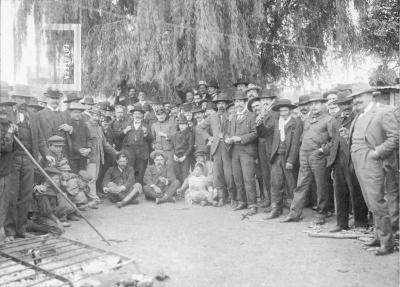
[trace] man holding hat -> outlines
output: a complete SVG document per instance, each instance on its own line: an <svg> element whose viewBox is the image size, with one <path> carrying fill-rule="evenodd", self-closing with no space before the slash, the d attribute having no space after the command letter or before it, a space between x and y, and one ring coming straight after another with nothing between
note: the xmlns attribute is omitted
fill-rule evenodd
<svg viewBox="0 0 400 287"><path fill-rule="evenodd" d="M353 103L358 114L351 125L349 134L350 142L351 159L365 199L369 210L373 213L375 230L375 236L373 240L367 243L368 246L380 246L375 253L377 255L385 255L393 252L393 234L392 227L394 215L398 214L399 203L398 202L398 165L396 153L399 147L399 123L395 116L395 107L379 104L375 101L374 94L375 90L367 84L359 84L353 88L352 94L349 97L353 98Z"/></svg>
<svg viewBox="0 0 400 287"><path fill-rule="evenodd" d="M82 119L82 113L85 109L84 105L78 102L72 102L69 104L68 111L70 120L69 124L73 127L71 134L67 134L67 137L69 137L68 144L68 158L70 166L73 172L77 173L81 170L85 170L87 166L87 159L91 151L89 144L90 139L89 134L88 128L86 124Z"/></svg>
<svg viewBox="0 0 400 287"><path fill-rule="evenodd" d="M303 124L301 120L292 116L290 112L298 106L292 104L290 100L286 99L280 99L272 108L272 110L279 113L279 119L275 121L272 145L271 156L270 160L271 164L271 203L272 211L266 219L272 219L277 217L282 214L282 204L284 200L283 194L284 196L285 186L287 191L286 200L290 203L293 198L293 192L296 186L295 177L293 173L293 169L298 163L298 156L301 138L303 130Z"/></svg>
<svg viewBox="0 0 400 287"><path fill-rule="evenodd" d="M325 219L328 212L328 207L329 195L331 191L331 185L327 182L330 177L330 173L327 164L327 159L330 153L335 138L338 131L338 125L335 119L327 113L324 104L326 101L320 93L314 93L312 98L309 100L312 116L306 119L302 138L302 143L299 156L300 160L300 170L297 183L297 187L294 192L294 197L291 205L289 214L283 222L299 221L305 201L313 180L315 180L317 191L317 207L319 213L314 223L321 225L325 223Z"/></svg>
<svg viewBox="0 0 400 287"><path fill-rule="evenodd" d="M144 178L144 184L143 189L146 199L151 200L155 200L156 204L168 202L175 202L174 196L176 192L180 185L180 182L177 180L173 171L166 163L169 160L170 156L164 152L160 150L154 150L150 155L150 156L154 162L154 165L148 166L145 173Z"/></svg>
<svg viewBox="0 0 400 287"><path fill-rule="evenodd" d="M14 159L13 163L15 172L12 174L15 178L13 198L10 203L6 221L4 228L6 236L11 239L17 236L22 238L26 236L26 228L29 208L32 202L34 179L34 165L30 158L25 152L20 145L16 144L14 147ZM17 103L17 110L15 116L15 121L18 131L18 137L24 146L37 161L39 160L39 152L44 159L50 162L54 162L54 158L50 154L36 114L32 113L27 110L27 104L28 94L24 94L23 89L14 90L14 97Z"/></svg>
<svg viewBox="0 0 400 287"><path fill-rule="evenodd" d="M225 140L226 144L230 145L232 149L232 167L234 179L237 191L237 198L239 203L233 210L241 210L250 207L249 215L253 215L257 213L257 201L255 179L255 161L257 157L257 134L255 120L256 117L254 113L249 112L246 108L247 99L245 93L241 91L236 91L234 97L234 102L236 110L236 114L231 121L229 135Z"/></svg>
<svg viewBox="0 0 400 287"><path fill-rule="evenodd" d="M228 112L226 110L231 101L226 93L219 93L213 101L217 107L217 113L213 114L206 118L204 122L200 123L200 126L205 129L209 129L212 135L209 139L211 146L210 151L213 161L213 186L217 189L219 200L218 206L223 206L226 201L230 199L232 207L235 207L236 199L236 194L232 171L232 162L230 146L225 143L225 139L228 137L229 129L229 125L230 125Z"/></svg>
<svg viewBox="0 0 400 287"><path fill-rule="evenodd" d="M336 105L340 110L334 115L339 124L339 131L332 147L330 155L328 159L327 166L332 168L333 185L334 189L336 207L337 223L335 227L330 230L330 232L338 232L349 229L349 214L353 210L354 224L355 227L368 227L368 209L363 198L361 188L355 173L354 168L350 160L349 147L348 143L350 126L356 115L351 104L352 98L347 97L350 93L338 91L337 98L331 105Z"/></svg>
<svg viewBox="0 0 400 287"><path fill-rule="evenodd" d="M149 158L149 150L150 144L152 140L152 135L148 126L146 126L143 122L144 111L141 105L136 104L130 111L132 115L132 121L123 131L125 135L122 142L122 150L126 152L128 156L130 165L132 166L135 172L136 176L136 182L143 184L143 179Z"/></svg>

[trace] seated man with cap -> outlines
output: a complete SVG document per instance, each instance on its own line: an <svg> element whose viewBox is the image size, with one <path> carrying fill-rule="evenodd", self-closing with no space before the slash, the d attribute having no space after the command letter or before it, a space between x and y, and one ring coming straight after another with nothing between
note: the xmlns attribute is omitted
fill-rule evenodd
<svg viewBox="0 0 400 287"><path fill-rule="evenodd" d="M135 173L133 167L129 163L128 156L125 152L121 152L117 155L116 164L108 169L104 177L103 182L103 188L104 192L108 194L110 201L117 204L118 208L120 208L128 204L137 203L137 198L142 192L142 185L135 181Z"/></svg>
<svg viewBox="0 0 400 287"><path fill-rule="evenodd" d="M154 150L150 155L154 162L154 165L148 166L145 173L143 190L147 200L155 200L157 204L168 202L175 202L175 197L176 192L180 185L180 182L176 178L174 172L166 163L169 158L168 154L161 150Z"/></svg>

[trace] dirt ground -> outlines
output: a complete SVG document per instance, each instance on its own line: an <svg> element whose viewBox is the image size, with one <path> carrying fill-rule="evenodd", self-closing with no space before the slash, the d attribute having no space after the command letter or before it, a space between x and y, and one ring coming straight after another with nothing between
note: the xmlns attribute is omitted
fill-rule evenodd
<svg viewBox="0 0 400 287"><path fill-rule="evenodd" d="M182 202L159 205L141 200L140 205L132 205L119 209L106 201L99 209L86 212L87 217L105 234L107 239L123 241L113 242L111 248L102 242L84 221L74 223L68 230L65 236L134 258L143 273L154 276L158 270L162 270L171 277L168 281L156 282L154 286L194 287L199 286L239 287L300 286L347 286L352 287L383 286L387 287L399 286L399 252L383 257L376 257L370 252L363 250L359 241L351 239L333 239L311 238L304 232L311 223L313 212L307 209L304 214L305 219L299 223L280 223L279 219L264 221L265 214L261 213L249 219L242 220L241 212L234 212L228 207L217 208L213 207L188 206ZM119 278L127 278L131 274L137 272L133 266L128 266L116 273L104 276L104 286L110 286ZM332 217L326 225L329 227L334 225L336 219Z"/></svg>

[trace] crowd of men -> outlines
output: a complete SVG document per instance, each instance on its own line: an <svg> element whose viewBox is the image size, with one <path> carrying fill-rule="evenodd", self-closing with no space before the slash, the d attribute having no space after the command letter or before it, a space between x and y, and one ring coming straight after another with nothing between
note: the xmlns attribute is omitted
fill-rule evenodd
<svg viewBox="0 0 400 287"><path fill-rule="evenodd" d="M27 230L44 230L59 233L74 220L79 220L76 210L96 209L106 197L119 207L138 203L139 194L159 204L179 200L181 186L198 162L211 162L213 195L212 205L219 207L230 205L233 210L246 210L248 216L255 215L262 208L267 214L266 220L280 217L285 206L290 211L280 222L298 222L304 208L310 206L316 211L315 223L321 225L336 211L337 223L331 233L349 229L349 218L352 213L355 228L365 228L373 224L376 236L367 246L377 246L376 255L384 255L393 252L393 240L399 229L399 108L376 103L377 90L367 84L341 85L323 93L314 92L299 96L297 104L279 95L273 88L262 89L242 77L234 84L235 92L226 93L220 89L216 81L200 81L195 90L188 90L182 103L160 102L159 98L150 98L142 91L131 85L120 87L114 102L105 101L96 103L92 97L82 97L73 92L64 94L49 88L42 98L32 97L28 86L20 85L9 87L3 82L0 99L0 128L1 147L0 170L0 224L4 229L7 241L28 237ZM48 180L35 167L33 160L40 163L52 180ZM66 197L76 205L71 206Z"/></svg>

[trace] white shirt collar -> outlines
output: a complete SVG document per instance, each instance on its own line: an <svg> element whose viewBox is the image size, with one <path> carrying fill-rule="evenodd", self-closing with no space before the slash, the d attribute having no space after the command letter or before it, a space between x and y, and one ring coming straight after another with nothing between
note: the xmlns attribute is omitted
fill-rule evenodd
<svg viewBox="0 0 400 287"><path fill-rule="evenodd" d="M58 111L56 112L60 111L58 106L56 109L55 109L48 105L47 104L47 108L54 112L54 111Z"/></svg>

